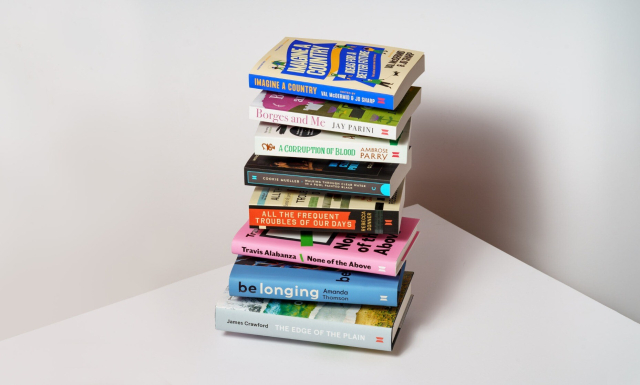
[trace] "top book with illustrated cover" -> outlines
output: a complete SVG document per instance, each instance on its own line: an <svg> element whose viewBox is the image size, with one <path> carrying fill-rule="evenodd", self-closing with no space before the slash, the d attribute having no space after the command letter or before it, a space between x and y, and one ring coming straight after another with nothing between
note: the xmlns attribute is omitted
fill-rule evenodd
<svg viewBox="0 0 640 385"><path fill-rule="evenodd" d="M372 45L341 41L293 38L287 37L280 42L257 63L249 74L250 87L277 92L281 92L386 109L395 109L399 104L413 83L424 71L424 52L379 45Z"/></svg>

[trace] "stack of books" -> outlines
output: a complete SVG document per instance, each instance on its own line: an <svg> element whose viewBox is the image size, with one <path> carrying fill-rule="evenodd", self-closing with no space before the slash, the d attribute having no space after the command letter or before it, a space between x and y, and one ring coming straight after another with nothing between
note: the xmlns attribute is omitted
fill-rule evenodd
<svg viewBox="0 0 640 385"><path fill-rule="evenodd" d="M392 350L413 297L411 283L414 273L404 269L417 233L418 220L402 216L405 193L405 178L411 166L411 116L420 103L421 89L411 85L424 70L424 53L413 50L322 40L285 38L259 61L249 75L250 87L262 90L250 106L250 118L259 121L255 137L255 152L244 166L245 185L255 186L248 207L249 219L232 240L232 253L238 255L230 275L228 288L216 306L216 328L220 330L381 350Z"/></svg>

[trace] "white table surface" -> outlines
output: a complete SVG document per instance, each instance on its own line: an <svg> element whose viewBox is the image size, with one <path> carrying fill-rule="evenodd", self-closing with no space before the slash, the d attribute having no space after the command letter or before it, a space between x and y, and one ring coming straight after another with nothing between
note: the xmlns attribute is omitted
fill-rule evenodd
<svg viewBox="0 0 640 385"><path fill-rule="evenodd" d="M640 325L502 252L419 206L406 209L406 215L421 218L421 235L408 259L408 269L415 271L413 302L394 351L390 353L222 332L214 329L214 307L226 284L231 265L223 267L58 323L0 342L0 384L213 384L340 383L523 384L640 384Z"/></svg>

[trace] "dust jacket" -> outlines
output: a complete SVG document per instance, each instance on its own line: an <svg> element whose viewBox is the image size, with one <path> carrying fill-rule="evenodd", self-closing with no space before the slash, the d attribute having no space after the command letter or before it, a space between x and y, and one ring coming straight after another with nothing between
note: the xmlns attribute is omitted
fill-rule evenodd
<svg viewBox="0 0 640 385"><path fill-rule="evenodd" d="M306 190L298 190L275 187L256 187L250 199L249 206L249 226L265 229L273 229L278 228L319 231L339 231L355 233L399 234L405 197L403 182L393 196L387 198L358 195L348 195L318 192Z"/></svg>
<svg viewBox="0 0 640 385"><path fill-rule="evenodd" d="M271 187L278 187L344 194L370 195L377 197L390 197L395 193L411 168L411 149L409 149L408 162L404 164L331 160L252 155L245 165L244 172L245 185Z"/></svg>
<svg viewBox="0 0 640 385"><path fill-rule="evenodd" d="M421 91L420 87L411 87L398 107L394 110L389 110L346 103L270 91L262 91L256 98L249 107L249 115L250 119L272 123L296 126L385 139L397 139L405 126L407 121L415 111L420 103Z"/></svg>
<svg viewBox="0 0 640 385"><path fill-rule="evenodd" d="M419 51L388 46L339 41L286 37L278 43L260 59L249 73L249 85L253 88L374 107L378 107L391 110L396 109L410 87L424 71L424 53Z"/></svg>
<svg viewBox="0 0 640 385"><path fill-rule="evenodd" d="M289 262L390 276L396 276L409 255L409 252L419 233L417 227L419 220L412 218L403 218L400 234L374 234L370 233L358 234L339 232L306 232L288 230L262 229L250 228L248 222L237 232L232 241L232 254L243 255Z"/></svg>
<svg viewBox="0 0 640 385"><path fill-rule="evenodd" d="M399 299L400 306L393 307L351 304L266 299L231 296L227 289L216 305L215 314L215 328L219 330L289 339L388 351L392 351L413 298L411 284L413 272L404 272Z"/></svg>
<svg viewBox="0 0 640 385"><path fill-rule="evenodd" d="M403 264L400 273L395 276L389 276L357 272L332 268L245 256L237 256L229 278L229 293L233 296L321 302L348 303L372 305L390 306L394 307L398 305L398 295L405 265Z"/></svg>
<svg viewBox="0 0 640 385"><path fill-rule="evenodd" d="M399 138L395 140L374 138L295 126L282 125L262 122L258 125L254 138L254 154L261 155L292 157L300 157L314 159L324 159L358 161L366 161L382 163L407 164L408 160L408 154L411 130L411 119L409 119Z"/></svg>

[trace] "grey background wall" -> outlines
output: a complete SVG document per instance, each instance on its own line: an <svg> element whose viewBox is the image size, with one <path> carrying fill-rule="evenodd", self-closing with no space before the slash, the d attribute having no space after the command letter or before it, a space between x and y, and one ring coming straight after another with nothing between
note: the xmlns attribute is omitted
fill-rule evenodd
<svg viewBox="0 0 640 385"><path fill-rule="evenodd" d="M231 262L230 241L236 229L246 220L246 205L251 189L242 185L242 168L251 151L255 124L247 119L247 106L257 92L247 87L247 72L261 54L284 36L331 38L405 46L426 51L427 70L417 83L423 87L423 103L414 120L414 168L409 177L408 204L419 204L542 271L639 322L640 316L639 250L640 142L640 47L639 3L631 1L467 2L430 1L278 2L170 2L136 1L86 2L0 2L0 183L0 340L158 287Z"/></svg>

